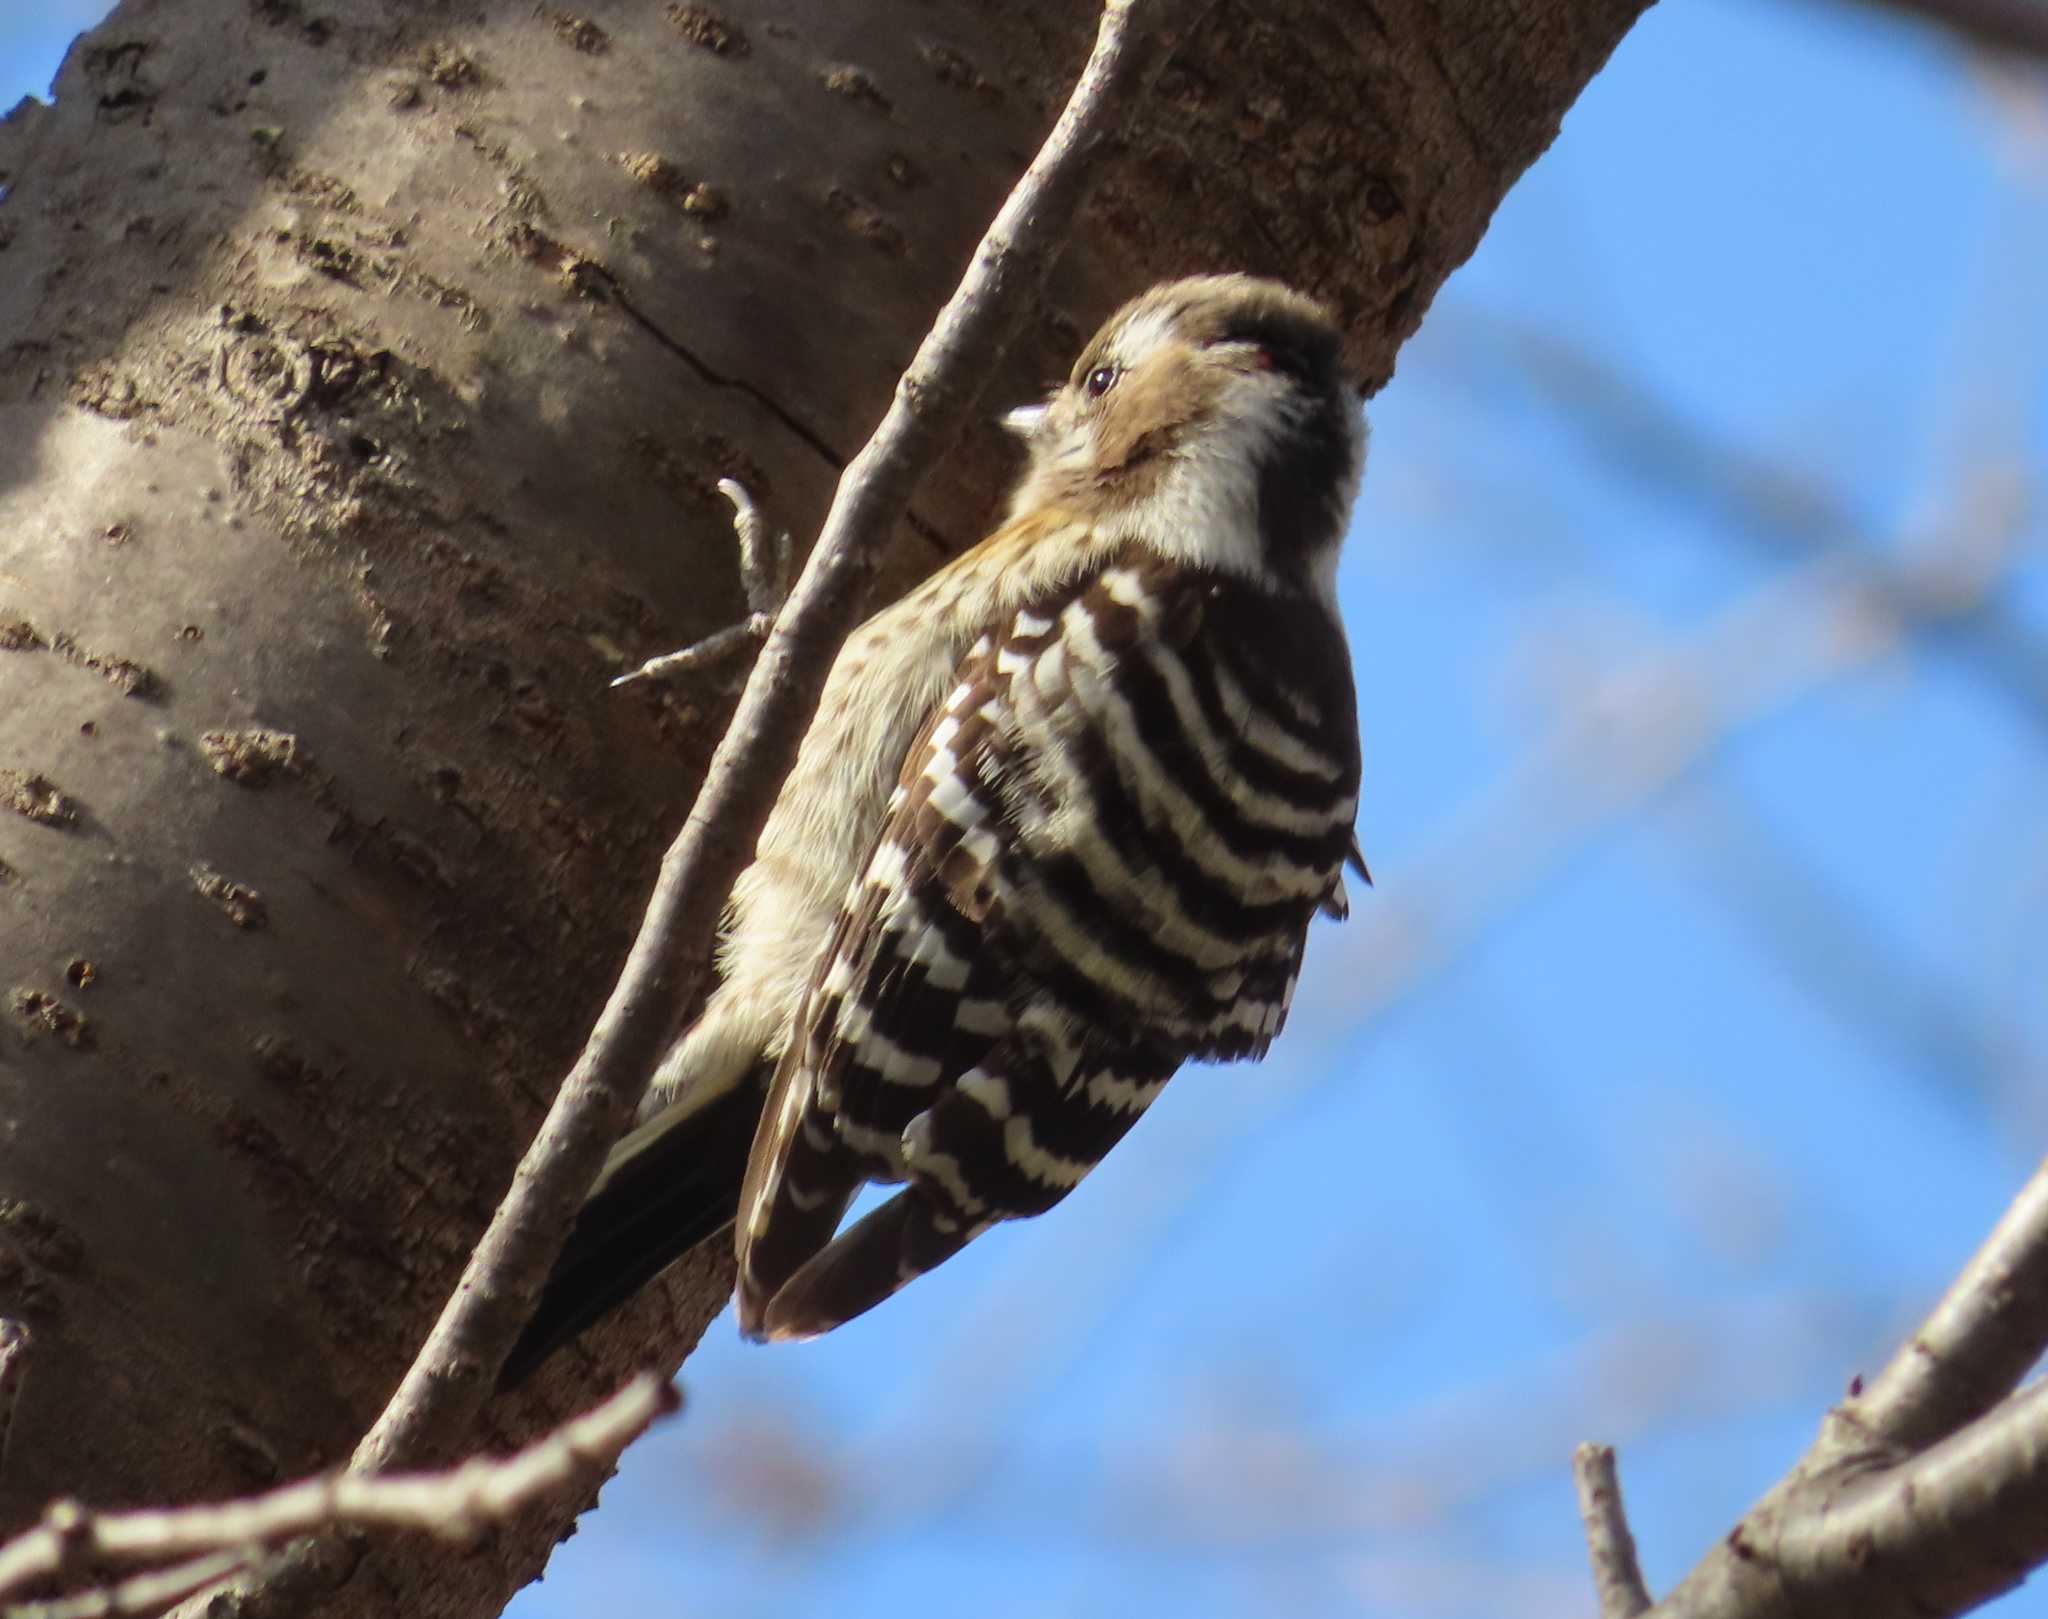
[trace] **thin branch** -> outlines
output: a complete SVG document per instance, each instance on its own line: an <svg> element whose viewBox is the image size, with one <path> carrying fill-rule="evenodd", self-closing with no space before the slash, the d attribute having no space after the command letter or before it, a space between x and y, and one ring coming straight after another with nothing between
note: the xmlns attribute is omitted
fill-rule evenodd
<svg viewBox="0 0 2048 1619"><path fill-rule="evenodd" d="M610 684L615 688L648 679L665 680L720 663L765 640L775 622L771 615L758 611L737 622L724 627L685 648L649 659L634 669L612 680Z"/></svg>
<svg viewBox="0 0 2048 1619"><path fill-rule="evenodd" d="M1651 1608L1651 1599L1638 1562L1635 1544L1624 1510L1613 1447L1581 1443L1573 1454L1573 1470L1579 1508L1598 1598L1601 1619L1635 1619Z"/></svg>
<svg viewBox="0 0 2048 1619"><path fill-rule="evenodd" d="M472 1421L559 1251L570 1222L708 965L713 930L733 881L746 862L816 706L833 657L855 620L878 553L920 478L946 448L1035 300L1104 159L1175 45L1197 24L1214 0L1107 0L1092 54L1058 121L981 242L960 284L920 346L877 431L843 474L818 542L755 667L684 827L666 853L637 937L610 997L441 1316L386 1409L355 1451L351 1468L371 1473L444 1450Z"/></svg>
<svg viewBox="0 0 2048 1619"><path fill-rule="evenodd" d="M1878 1472L1839 1466L1812 1472L1805 1462L1764 1498L1651 1614L1651 1619L1794 1619L1798 1616L1852 1614L1859 1619L1935 1619L1960 1614L2020 1584L2030 1569L2048 1558L2048 1384L2034 1386L1923 1454Z"/></svg>
<svg viewBox="0 0 2048 1619"><path fill-rule="evenodd" d="M1924 1619L1928 1615L1961 1613L2021 1583L2028 1571L2048 1558L2048 1384L2035 1384L1907 1463L1844 1490L1823 1512L1807 1511L1788 1529L1783 1555L1791 1566L1811 1565L1825 1580L1839 1605L1874 1619Z"/></svg>
<svg viewBox="0 0 2048 1619"><path fill-rule="evenodd" d="M6 1609L6 1619L139 1619L161 1613L169 1606L242 1570L252 1559L255 1553L240 1551L210 1553L168 1568L131 1577L69 1597L15 1605Z"/></svg>
<svg viewBox="0 0 2048 1619"><path fill-rule="evenodd" d="M2048 1384L2006 1399L2048 1344L2048 1163L2033 1176L1931 1315L1876 1379L1829 1414L1813 1447L1654 1611L1659 1619L1756 1618L1809 1609L1925 1619L1961 1612L2018 1581L2048 1550Z"/></svg>
<svg viewBox="0 0 2048 1619"><path fill-rule="evenodd" d="M0 1465L4 1465L13 1418L27 1372L34 1341L33 1334L27 1325L11 1317L0 1317Z"/></svg>
<svg viewBox="0 0 2048 1619"><path fill-rule="evenodd" d="M719 479L717 487L733 506L743 590L750 610L747 617L677 651L655 657L609 683L615 688L644 679L668 680L722 662L767 639L790 592L791 538L786 531L770 537L762 516L746 489L733 479Z"/></svg>
<svg viewBox="0 0 2048 1619"><path fill-rule="evenodd" d="M567 1225L708 963L712 933L729 889L752 849L818 700L832 659L854 620L876 555L923 473L950 442L980 381L990 373L1031 305L1105 154L1173 45L1205 8L1200 0L1108 0L1093 53L1060 119L989 230L961 284L921 345L880 427L845 472L811 558L764 648L684 828L668 851L638 935L614 990L447 1308L389 1406L357 1450L354 1466L371 1472L435 1449L472 1418L559 1250Z"/></svg>
<svg viewBox="0 0 2048 1619"><path fill-rule="evenodd" d="M734 526L737 534L743 590L752 616L773 618L787 600L791 584L791 538L786 531L769 536L766 524L748 491L734 479L720 478L716 487L734 507Z"/></svg>
<svg viewBox="0 0 2048 1619"><path fill-rule="evenodd" d="M519 1452L501 1459L473 1458L447 1472L405 1475L341 1472L313 1478L246 1500L168 1509L95 1514L69 1500L53 1503L38 1526L0 1548L0 1597L34 1583L63 1579L82 1571L142 1567L144 1574L57 1602L8 1608L9 1619L153 1612L240 1569L267 1549L310 1533L339 1527L408 1529L466 1542L539 1499L608 1474L626 1445L681 1402L672 1385L652 1374L642 1374L609 1399Z"/></svg>
<svg viewBox="0 0 2048 1619"><path fill-rule="evenodd" d="M1795 1615L1853 1613L1860 1619L1932 1619L1960 1613L2013 1586L2048 1555L2048 1382L2007 1397L2048 1342L2048 1164L2043 1164L1920 1330L1872 1384L1829 1415L1815 1444L1651 1613L1655 1619L1791 1619Z"/></svg>
<svg viewBox="0 0 2048 1619"><path fill-rule="evenodd" d="M2048 1163L2042 1164L1917 1333L1863 1391L1832 1412L1820 1442L1830 1456L1845 1455L1876 1445L1917 1452L1957 1432L2004 1400L2048 1348Z"/></svg>

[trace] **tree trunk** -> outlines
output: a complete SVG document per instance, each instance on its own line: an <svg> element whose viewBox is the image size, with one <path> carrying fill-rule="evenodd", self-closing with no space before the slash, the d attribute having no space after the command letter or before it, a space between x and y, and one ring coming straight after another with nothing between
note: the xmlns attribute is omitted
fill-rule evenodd
<svg viewBox="0 0 2048 1619"><path fill-rule="evenodd" d="M0 133L0 628L0 1309L36 1334L0 1486L0 1518L14 1527L60 1492L111 1505L235 1493L344 1459L410 1358L603 996L731 700L730 679L608 691L610 676L742 613L721 476L806 540L977 236L1059 107L1093 32L1086 0L768 0L592 6L131 0L70 53L51 108L24 101ZM985 398L990 409L1040 392L1107 308L1153 278L1212 266L1279 274L1335 302L1370 385L1641 7L1637 0L1509 0L1452 8L1288 0L1224 5L1168 70L1027 336ZM512 1443L664 1346L679 1355L726 1297L728 1268L706 1256L495 1413L490 1442ZM459 1559L379 1550L329 1612L486 1615L538 1568L568 1508ZM904 524L880 588L897 589L981 533L1014 463L994 427L976 425Z"/></svg>

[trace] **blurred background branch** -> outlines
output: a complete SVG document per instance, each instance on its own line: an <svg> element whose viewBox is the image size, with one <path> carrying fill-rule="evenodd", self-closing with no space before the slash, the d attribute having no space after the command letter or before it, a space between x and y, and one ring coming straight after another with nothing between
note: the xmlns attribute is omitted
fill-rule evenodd
<svg viewBox="0 0 2048 1619"><path fill-rule="evenodd" d="M2048 62L2048 10L2035 0L1872 0L1902 14L1934 23L1985 50Z"/></svg>

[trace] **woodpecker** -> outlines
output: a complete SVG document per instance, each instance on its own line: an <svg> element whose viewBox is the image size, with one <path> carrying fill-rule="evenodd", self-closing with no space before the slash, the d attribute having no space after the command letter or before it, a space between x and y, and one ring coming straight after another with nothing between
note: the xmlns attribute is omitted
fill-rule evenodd
<svg viewBox="0 0 2048 1619"><path fill-rule="evenodd" d="M658 1069L636 1127L614 1149L504 1378L510 1383L697 1243L733 1224L741 1332L758 1340L807 1339L860 1315L1000 1221L1049 1210L1117 1143L1185 1061L1259 1058L1283 1025L1313 914L1345 915L1344 866L1366 873L1354 837L1360 770L1353 678L1334 593L1337 559L1363 467L1365 428L1332 318L1320 304L1270 280L1222 274L1160 284L1113 315L1047 402L1010 413L1029 460L1001 526L849 638L723 923L717 989ZM843 1231L852 1198L870 1181L902 1189Z"/></svg>

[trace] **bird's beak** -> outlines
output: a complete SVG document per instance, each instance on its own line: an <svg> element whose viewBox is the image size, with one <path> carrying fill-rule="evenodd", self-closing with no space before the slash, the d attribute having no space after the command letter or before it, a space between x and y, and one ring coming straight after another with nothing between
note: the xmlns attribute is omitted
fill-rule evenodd
<svg viewBox="0 0 2048 1619"><path fill-rule="evenodd" d="M1042 429L1048 414L1048 407L1042 403L1014 408L1000 418L1000 423L1005 429L1019 437L1028 440L1036 436Z"/></svg>

